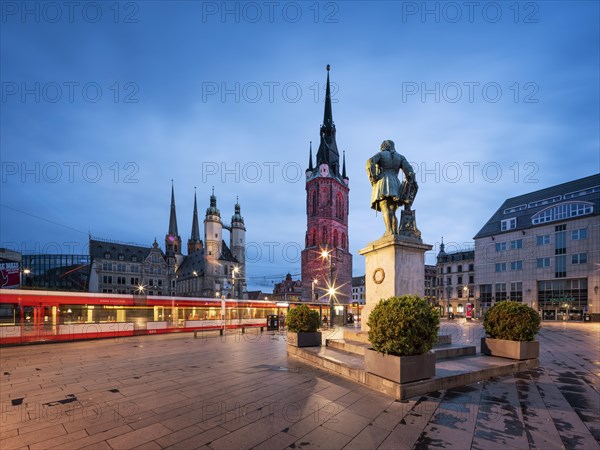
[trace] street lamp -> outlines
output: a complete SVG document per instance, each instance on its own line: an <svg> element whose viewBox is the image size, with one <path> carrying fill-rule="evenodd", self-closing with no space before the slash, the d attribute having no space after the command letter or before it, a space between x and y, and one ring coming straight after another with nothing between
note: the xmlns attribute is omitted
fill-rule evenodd
<svg viewBox="0 0 600 450"><path fill-rule="evenodd" d="M316 279L317 278L313 279L311 284L312 286L312 293L311 302L315 300L316 300L315 295L315 285L318 284L318 280Z"/></svg>
<svg viewBox="0 0 600 450"><path fill-rule="evenodd" d="M27 268L23 269L22 269L20 273L20 286L18 287L22 288L23 284L23 275L29 275L31 272L31 270Z"/></svg>

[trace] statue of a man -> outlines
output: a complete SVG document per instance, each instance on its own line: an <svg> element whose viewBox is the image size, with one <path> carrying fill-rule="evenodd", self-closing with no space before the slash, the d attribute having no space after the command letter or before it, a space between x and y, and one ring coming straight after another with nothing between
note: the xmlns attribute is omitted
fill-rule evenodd
<svg viewBox="0 0 600 450"><path fill-rule="evenodd" d="M394 142L386 139L381 145L381 151L367 161L366 168L372 187L371 208L382 212L386 230L384 236L398 234L398 222L395 211L403 204L406 211L410 211L412 205L418 189L413 169L404 156L395 151ZM401 183L398 176L401 169L405 176L405 180Z"/></svg>

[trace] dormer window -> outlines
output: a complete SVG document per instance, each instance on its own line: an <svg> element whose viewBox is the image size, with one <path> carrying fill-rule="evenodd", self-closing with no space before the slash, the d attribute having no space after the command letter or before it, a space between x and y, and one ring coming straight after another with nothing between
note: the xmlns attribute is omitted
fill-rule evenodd
<svg viewBox="0 0 600 450"><path fill-rule="evenodd" d="M104 257L106 259L111 259L111 253L109 252L105 252Z"/></svg>

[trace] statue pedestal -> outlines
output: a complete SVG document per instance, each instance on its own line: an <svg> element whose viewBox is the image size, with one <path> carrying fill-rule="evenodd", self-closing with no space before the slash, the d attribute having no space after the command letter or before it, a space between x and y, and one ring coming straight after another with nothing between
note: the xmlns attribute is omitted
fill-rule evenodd
<svg viewBox="0 0 600 450"><path fill-rule="evenodd" d="M361 331L368 331L367 321L370 313L380 300L393 296L412 295L424 296L425 286L424 256L425 252L432 249L431 245L423 244L420 238L397 235L389 235L369 243L365 248L359 250L359 254L364 255L366 259L365 284L366 294L366 302L361 315Z"/></svg>

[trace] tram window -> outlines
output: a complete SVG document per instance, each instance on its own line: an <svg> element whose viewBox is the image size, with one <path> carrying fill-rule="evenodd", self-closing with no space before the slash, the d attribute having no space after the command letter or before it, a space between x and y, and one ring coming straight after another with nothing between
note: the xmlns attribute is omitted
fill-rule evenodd
<svg viewBox="0 0 600 450"><path fill-rule="evenodd" d="M17 321L17 317L18 311L16 305L8 304L2 304L0 307L0 325L15 325Z"/></svg>

